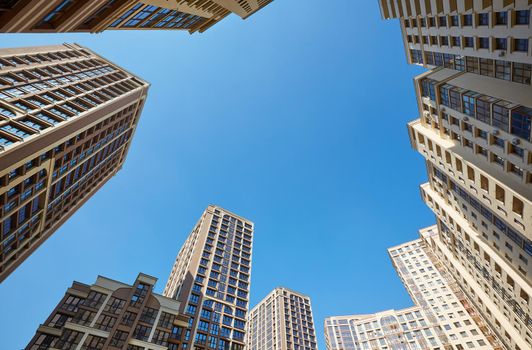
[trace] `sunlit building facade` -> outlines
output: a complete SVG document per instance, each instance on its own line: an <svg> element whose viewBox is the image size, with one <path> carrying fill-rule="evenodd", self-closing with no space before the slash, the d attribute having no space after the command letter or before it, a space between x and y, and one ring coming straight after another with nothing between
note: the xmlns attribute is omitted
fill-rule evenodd
<svg viewBox="0 0 532 350"><path fill-rule="evenodd" d="M422 229L420 239L388 249L393 265L416 306L400 310L390 310L374 314L330 317L325 320L325 335L327 350L375 350L379 349L402 350L430 349L434 350L469 349L501 349L493 333L475 310L471 307L471 303L461 291L440 260L434 253L433 248L428 241L432 237L438 235L437 226Z"/></svg>
<svg viewBox="0 0 532 350"><path fill-rule="evenodd" d="M233 12L243 19L247 18L274 0L169 0L68 0L12 0L0 2L0 32L16 33L21 32L41 33L60 32L86 32L97 33L107 30L185 30L191 33L198 32L203 32Z"/></svg>
<svg viewBox="0 0 532 350"><path fill-rule="evenodd" d="M79 208L112 177L120 170L126 158L147 94L149 84L84 47L73 44L53 46L11 49L0 49L0 283L49 237Z"/></svg>
<svg viewBox="0 0 532 350"><path fill-rule="evenodd" d="M431 69L414 79L420 118L408 124L411 145L425 158L429 182L421 186L422 198L436 215L439 236L432 239L436 254L444 262L464 293L495 334L500 344L507 349L532 349L532 306L530 298L532 287L532 91L531 81L532 53L530 42L532 33L530 24L532 5L529 1L384 1L379 2L384 18L399 18L408 61Z"/></svg>
<svg viewBox="0 0 532 350"><path fill-rule="evenodd" d="M242 350L244 346L249 300L253 231L254 224L248 220L217 206L210 205L204 212L182 247L177 257L164 291L164 295L181 302L181 311L189 317L189 325L181 338L183 349L195 349Z"/></svg>
<svg viewBox="0 0 532 350"><path fill-rule="evenodd" d="M317 350L317 344L313 317L310 298L304 294L282 287L276 288L254 307L250 312L248 316L246 350Z"/></svg>
<svg viewBox="0 0 532 350"><path fill-rule="evenodd" d="M406 55L409 63L422 65L428 68L444 67L527 85L531 84L530 76L531 54L530 36L531 6L528 0L505 1L501 0L450 0L432 1L410 0L379 0L383 18L399 18Z"/></svg>
<svg viewBox="0 0 532 350"><path fill-rule="evenodd" d="M88 285L76 282L69 288L62 299L44 323L40 326L25 350L43 350L47 349L62 350L113 350L117 349L132 350L181 350L179 338L188 323L187 317L179 313L180 306L178 301L164 297L153 292L157 279L144 274L139 274L134 284L130 285L99 276L94 284Z"/></svg>

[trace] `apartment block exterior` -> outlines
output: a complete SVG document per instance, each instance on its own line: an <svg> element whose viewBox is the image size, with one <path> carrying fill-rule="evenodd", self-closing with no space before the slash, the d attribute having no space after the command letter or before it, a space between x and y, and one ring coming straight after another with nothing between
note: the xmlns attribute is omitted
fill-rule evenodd
<svg viewBox="0 0 532 350"><path fill-rule="evenodd" d="M420 117L408 124L411 145L425 158L429 181L421 186L422 198L436 216L439 235L430 238L436 254L449 267L449 271L471 303L493 331L501 345L507 349L528 349L532 347L532 306L530 298L532 291L532 93L531 79L532 55L530 44L532 36L531 17L532 3L528 1L384 1L379 2L384 18L399 18L408 62L426 67L428 71L415 78L414 82Z"/></svg>
<svg viewBox="0 0 532 350"><path fill-rule="evenodd" d="M188 323L188 318L179 312L180 306L178 301L164 297L153 292L157 279L144 274L139 274L134 284L130 285L99 276L94 284L90 285L74 282L57 306L44 323L40 326L25 350L63 349L68 350L90 349L107 350L119 349L132 350L175 350L180 349L179 337Z"/></svg>
<svg viewBox="0 0 532 350"><path fill-rule="evenodd" d="M79 208L115 174L120 170L126 158L147 94L149 84L84 47L73 44L53 46L10 49L0 49L0 283L49 237Z"/></svg>
<svg viewBox="0 0 532 350"><path fill-rule="evenodd" d="M268 5L272 0L120 0L10 0L0 2L0 32L13 33L27 32L36 33L65 32L84 32L97 33L107 30L184 30L191 32L203 32L229 15L234 13L244 19Z"/></svg>
<svg viewBox="0 0 532 350"><path fill-rule="evenodd" d="M389 249L388 253L398 274L416 306L401 310L390 310L368 315L336 316L325 319L325 335L327 350L398 349L406 350L425 349L441 350L448 349L502 349L494 334L458 287L456 281L448 272L446 267L434 252L434 248L429 243L430 238L438 235L437 226L420 230L421 238Z"/></svg>
<svg viewBox="0 0 532 350"><path fill-rule="evenodd" d="M254 224L246 219L217 206L210 205L204 212L185 242L177 257L164 291L165 296L178 300L181 304L180 311L189 317L189 324L180 339L183 349L194 349L243 350L246 331L246 319L248 314L253 234Z"/></svg>
<svg viewBox="0 0 532 350"><path fill-rule="evenodd" d="M270 293L251 310L248 317L247 332L246 350L317 350L317 344L313 317L310 298L304 294L282 287L277 287Z"/></svg>
<svg viewBox="0 0 532 350"><path fill-rule="evenodd" d="M530 85L530 60L532 49L530 34L530 4L528 0L507 1L503 0L431 0L427 1L415 0L380 0L381 13L385 19L399 18L404 45L408 62L412 64L420 64L428 68L457 66L460 70Z"/></svg>

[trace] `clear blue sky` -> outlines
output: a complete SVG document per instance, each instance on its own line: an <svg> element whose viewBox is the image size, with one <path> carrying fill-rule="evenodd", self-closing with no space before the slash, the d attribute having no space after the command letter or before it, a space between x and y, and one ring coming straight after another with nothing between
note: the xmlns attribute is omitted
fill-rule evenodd
<svg viewBox="0 0 532 350"><path fill-rule="evenodd" d="M424 162L410 147L405 124L418 115L411 78L422 70L406 65L398 21L381 21L377 1L278 0L244 22L232 15L203 34L189 35L183 32L108 32L97 35L0 35L1 47L31 46L69 42L79 42L152 83L152 89L124 168L0 286L2 350L22 349L74 280L93 284L98 274L131 283L140 271L158 277L157 291L162 292L176 255L193 225L208 204L217 204L256 222L251 291L252 307L276 286L283 285L311 296L320 349L324 350L323 321L326 316L374 312L413 305L387 257L386 248L417 238L417 229L432 224L434 219L419 197L418 185L426 180Z"/></svg>

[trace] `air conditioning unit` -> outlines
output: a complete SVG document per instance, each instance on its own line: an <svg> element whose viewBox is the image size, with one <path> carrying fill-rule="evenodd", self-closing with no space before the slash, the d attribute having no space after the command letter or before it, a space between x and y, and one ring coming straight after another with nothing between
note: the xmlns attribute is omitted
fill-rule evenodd
<svg viewBox="0 0 532 350"><path fill-rule="evenodd" d="M497 129L495 129L491 131L491 134L494 135L499 135L500 133L501 132Z"/></svg>
<svg viewBox="0 0 532 350"><path fill-rule="evenodd" d="M498 56L500 57L504 57L506 55L506 51L500 51Z"/></svg>
<svg viewBox="0 0 532 350"><path fill-rule="evenodd" d="M515 138L510 142L514 145L518 145L520 144L520 140L519 138Z"/></svg>

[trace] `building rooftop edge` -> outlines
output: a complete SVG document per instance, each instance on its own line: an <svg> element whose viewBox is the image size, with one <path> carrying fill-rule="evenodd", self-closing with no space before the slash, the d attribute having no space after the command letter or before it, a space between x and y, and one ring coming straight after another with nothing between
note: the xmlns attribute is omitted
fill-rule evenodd
<svg viewBox="0 0 532 350"><path fill-rule="evenodd" d="M249 223L253 226L255 225L254 222L244 217L222 207L218 205L212 203L208 205L207 208L208 209L212 207L213 208L219 209L227 213L240 219Z"/></svg>

